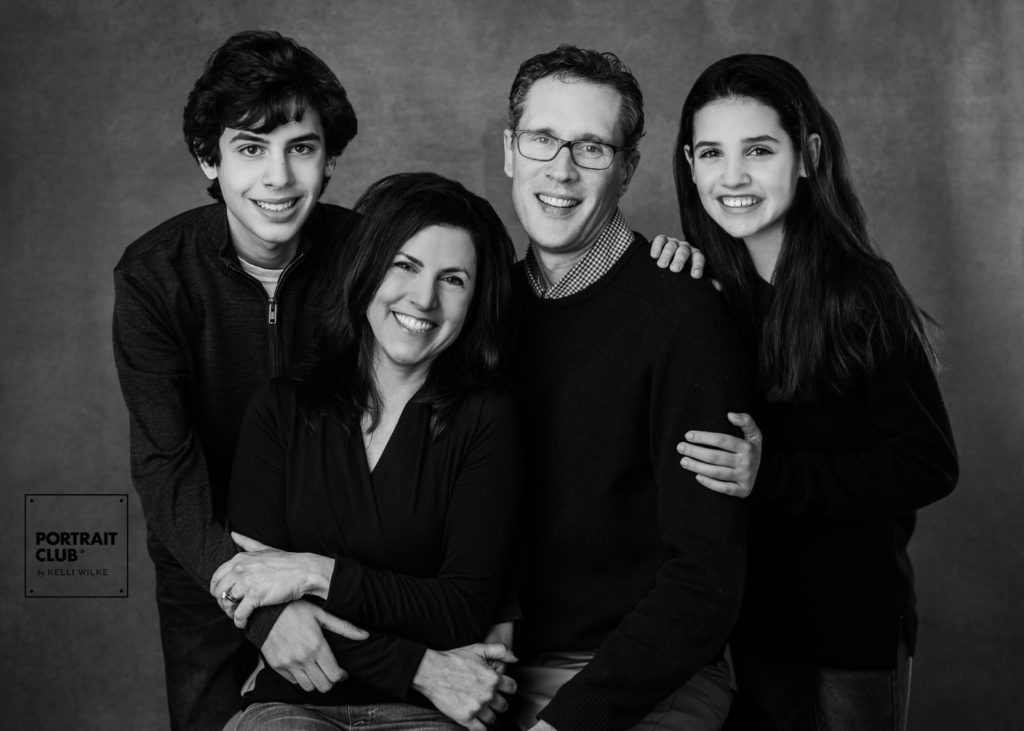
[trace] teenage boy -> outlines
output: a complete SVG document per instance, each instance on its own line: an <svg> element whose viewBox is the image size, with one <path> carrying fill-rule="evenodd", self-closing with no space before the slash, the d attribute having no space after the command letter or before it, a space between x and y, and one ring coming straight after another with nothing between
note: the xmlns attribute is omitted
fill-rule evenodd
<svg viewBox="0 0 1024 731"><path fill-rule="evenodd" d="M318 202L339 156L357 132L357 120L343 87L327 66L309 50L274 32L244 32L231 37L211 56L189 96L184 114L184 135L190 151L211 183L209 191L217 203L175 216L130 244L116 267L113 347L121 388L130 415L131 471L147 522L147 545L156 569L156 588L171 724L173 729L220 729L239 707L239 689L257 663L257 647L270 665L305 689L325 689L344 676L323 639L324 629L358 639L361 632L306 602L261 610L248 625L248 642L207 591L214 570L237 552L223 516L235 441L247 401L259 384L281 373L303 355L312 340L311 308L319 275L333 247L342 244L354 220L352 211Z"/></svg>

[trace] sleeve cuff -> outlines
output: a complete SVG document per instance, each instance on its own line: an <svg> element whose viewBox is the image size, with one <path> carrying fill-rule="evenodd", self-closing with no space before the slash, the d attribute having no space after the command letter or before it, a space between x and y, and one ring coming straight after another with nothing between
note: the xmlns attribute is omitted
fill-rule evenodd
<svg viewBox="0 0 1024 731"><path fill-rule="evenodd" d="M782 465L777 453L767 450L763 450L761 459L754 487L751 492L748 499L751 503L762 504L771 502L778 496L773 493L773 488L777 488L781 484L780 474Z"/></svg>
<svg viewBox="0 0 1024 731"><path fill-rule="evenodd" d="M570 681L559 690L549 704L538 714L538 718L548 723L558 731L611 731L611 707L609 699L592 688L574 680Z"/></svg>
<svg viewBox="0 0 1024 731"><path fill-rule="evenodd" d="M257 649L261 649L274 625L287 605L275 605L256 609L250 617L245 630L247 638Z"/></svg>
<svg viewBox="0 0 1024 731"><path fill-rule="evenodd" d="M362 567L358 562L350 560L343 556L332 554L335 563L324 607L330 613L358 624L362 621L361 610L357 603L360 593L360 587L362 580Z"/></svg>

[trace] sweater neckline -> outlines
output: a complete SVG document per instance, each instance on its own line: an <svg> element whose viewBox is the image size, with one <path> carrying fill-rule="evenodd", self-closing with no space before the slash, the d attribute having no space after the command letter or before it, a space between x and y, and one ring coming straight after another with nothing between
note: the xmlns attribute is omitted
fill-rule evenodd
<svg viewBox="0 0 1024 731"><path fill-rule="evenodd" d="M645 239L637 232L632 231L633 239L630 245L606 273L597 280L583 289L568 296L553 299L540 297L534 290L528 279L529 275L526 271L525 262L521 262L522 266L522 283L527 291L529 299L534 306L546 308L554 308L568 306L585 301L601 292L615 280L628 263L636 256L638 251L645 247L637 245Z"/></svg>

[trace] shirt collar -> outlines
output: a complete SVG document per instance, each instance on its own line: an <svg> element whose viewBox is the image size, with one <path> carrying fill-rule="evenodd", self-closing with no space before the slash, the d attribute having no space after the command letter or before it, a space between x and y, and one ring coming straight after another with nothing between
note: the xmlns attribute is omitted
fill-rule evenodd
<svg viewBox="0 0 1024 731"><path fill-rule="evenodd" d="M590 248L554 286L548 287L535 256L532 244L527 250L525 258L525 269L528 280L535 294L544 299L561 299L578 293L595 283L609 271L630 246L633 240L633 234L620 210L616 209L615 214L599 233L594 243Z"/></svg>

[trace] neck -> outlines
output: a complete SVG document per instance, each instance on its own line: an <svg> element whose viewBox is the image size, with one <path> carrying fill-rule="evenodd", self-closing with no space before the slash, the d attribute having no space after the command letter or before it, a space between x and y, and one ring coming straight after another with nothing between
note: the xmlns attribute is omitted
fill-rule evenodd
<svg viewBox="0 0 1024 731"><path fill-rule="evenodd" d="M767 282L771 283L782 245L781 235L770 239L745 239L744 242L754 264L756 270L760 277Z"/></svg>
<svg viewBox="0 0 1024 731"><path fill-rule="evenodd" d="M531 246L540 272L548 288L555 286L571 270L573 266L585 256L593 246L593 241L582 248L567 252L558 252L546 251L531 242Z"/></svg>
<svg viewBox="0 0 1024 731"><path fill-rule="evenodd" d="M232 243L237 256L246 262L265 269L277 270L284 269L295 256L298 246L298 240L270 248L256 245L233 238Z"/></svg>
<svg viewBox="0 0 1024 731"><path fill-rule="evenodd" d="M422 364L409 368L404 368L389 362L385 363L379 358L375 359L374 382L381 400L382 407L386 410L396 406L401 407L422 387L426 380L429 369L429 363Z"/></svg>

